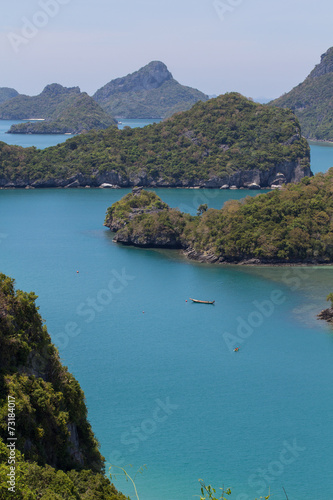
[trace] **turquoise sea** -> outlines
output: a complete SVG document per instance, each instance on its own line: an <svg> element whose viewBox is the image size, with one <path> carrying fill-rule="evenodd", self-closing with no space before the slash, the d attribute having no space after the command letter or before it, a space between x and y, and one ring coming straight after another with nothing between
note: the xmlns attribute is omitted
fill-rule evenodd
<svg viewBox="0 0 333 500"><path fill-rule="evenodd" d="M315 317L326 305L325 297L333 287L333 267L260 267L203 265L187 261L176 251L146 250L119 246L112 242L112 233L102 226L106 208L129 190L71 190L47 189L42 190L0 190L0 243L1 271L15 278L19 288L36 292L41 313L66 365L79 381L86 395L89 417L107 462L125 468L132 475L144 464L148 467L135 478L140 500L190 500L200 493L199 478L217 487L232 487L232 500L252 500L271 491L274 500L285 500L284 487L290 500L331 500L333 496L333 436L331 423L333 410L333 329ZM161 189L157 193L170 205L194 213L200 202L219 209L227 199L257 194L245 191ZM333 148L316 145L314 160L319 171L325 171L333 158ZM134 499L133 487L118 474L115 485ZM190 303L189 297L216 300L214 307ZM236 345L241 346L238 353L232 351Z"/></svg>
<svg viewBox="0 0 333 500"><path fill-rule="evenodd" d="M65 141L72 136L67 134L62 135L58 134L54 135L42 134L10 134L6 133L10 128L12 124L24 123L26 121L20 120L0 120L0 141L2 141L12 145L19 145L25 147L29 147L34 146L40 149L43 149L47 147L56 145ZM142 127L160 121L159 119L144 120L140 119L134 120L130 120L123 119L118 125L119 130L127 126L132 127Z"/></svg>

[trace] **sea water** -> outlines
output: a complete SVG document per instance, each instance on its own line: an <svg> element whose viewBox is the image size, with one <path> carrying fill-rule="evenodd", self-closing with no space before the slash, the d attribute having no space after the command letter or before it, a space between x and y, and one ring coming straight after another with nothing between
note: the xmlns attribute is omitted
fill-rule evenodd
<svg viewBox="0 0 333 500"><path fill-rule="evenodd" d="M258 267L205 265L188 261L176 251L149 250L120 246L112 241L112 233L102 225L106 208L130 190L91 189L73 190L45 189L41 190L0 190L0 243L1 271L15 278L19 288L37 293L41 314L64 362L79 381L85 393L89 418L107 462L107 469L112 463L115 486L134 499L134 487L121 476L121 467L134 477L139 468L147 466L134 480L141 500L190 500L200 493L199 478L216 487L231 487L234 500L249 500L271 492L275 500L285 499L284 487L290 499L302 500L310 495L317 500L330 500L333 496L332 416L333 410L333 336L331 326L316 319L316 314L326 306L326 297L333 287L333 267ZM161 190L157 193L172 206L194 213L201 202L219 209L228 198L257 194L252 191ZM189 297L215 301L215 305L193 304Z"/></svg>
<svg viewBox="0 0 333 500"><path fill-rule="evenodd" d="M25 120L0 120L0 141L4 142L11 145L17 145L25 147L29 147L34 146L40 149L44 149L50 146L54 146L65 141L74 135L68 134L8 134L7 132L13 124L27 123ZM142 127L161 121L158 119L147 119L127 120L123 119L118 125L118 129L122 129L126 126L132 127Z"/></svg>
<svg viewBox="0 0 333 500"><path fill-rule="evenodd" d="M316 314L326 306L325 298L333 286L333 267L253 267L203 265L188 261L175 251L149 250L122 247L112 242L112 233L102 226L106 208L130 190L46 190L0 190L0 243L1 271L14 277L19 288L37 292L40 310L63 361L76 376L85 392L90 420L107 462L107 470L111 463L114 483L127 495L135 497L132 485L121 476L121 467L134 477L139 469L147 465L135 480L141 500L189 500L200 494L199 478L218 487L231 487L235 500L249 500L271 492L277 500L285 499L284 487L290 499L302 500L311 494L316 500L330 500L333 494L331 417L333 409L333 335L331 327L316 319ZM193 214L202 202L219 209L227 200L258 194L253 191L186 190L158 189L158 194L170 205ZM3 134L9 122L0 121L0 140L43 148L60 142L68 137ZM333 146L311 143L312 171L325 171L333 165ZM189 297L216 301L214 306L190 303ZM134 124L127 121L120 126Z"/></svg>

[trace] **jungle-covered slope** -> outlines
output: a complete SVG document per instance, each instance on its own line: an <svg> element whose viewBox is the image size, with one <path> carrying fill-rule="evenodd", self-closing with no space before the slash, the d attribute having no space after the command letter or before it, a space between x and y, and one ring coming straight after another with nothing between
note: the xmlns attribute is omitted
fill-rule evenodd
<svg viewBox="0 0 333 500"><path fill-rule="evenodd" d="M258 187L269 187L274 184L278 175L286 182L295 182L307 175L311 175L309 161L310 152L307 142L302 136L298 121L291 111L257 104L236 93L230 93L208 101L196 103L191 110L177 114L163 122L142 128L119 130L113 127L103 131L94 131L80 135L54 147L39 151L34 148L25 149L0 143L0 187L24 187L30 185L35 187L78 186L98 186L105 183L121 186L181 186L220 187L224 186L249 187L253 183Z"/></svg>
<svg viewBox="0 0 333 500"><path fill-rule="evenodd" d="M290 184L279 190L238 201L233 200L226 203L221 210L200 208L201 215L193 216L166 207L156 194L144 191L131 193L108 209L104 224L116 233L114 240L123 244L147 247L180 248L191 258L209 262L294 263L333 263L333 168L326 174L318 174L311 179L306 177L297 185Z"/></svg>
<svg viewBox="0 0 333 500"><path fill-rule="evenodd" d="M57 350L51 342L50 337L35 304L36 295L32 292L28 293L15 289L13 280L0 273L0 499L10 498L7 481L9 472L8 463L8 397L15 401L15 460L17 486L15 498L33 499L41 498L41 492L46 493L44 498L61 499L96 498L118 500L124 500L104 476L104 460L99 451L97 442L87 418L87 411L83 392L78 382L61 363Z"/></svg>

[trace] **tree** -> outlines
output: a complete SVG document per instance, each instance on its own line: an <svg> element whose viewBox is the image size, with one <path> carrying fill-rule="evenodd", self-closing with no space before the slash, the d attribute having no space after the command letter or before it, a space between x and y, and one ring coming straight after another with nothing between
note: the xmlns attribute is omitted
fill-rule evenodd
<svg viewBox="0 0 333 500"><path fill-rule="evenodd" d="M331 308L333 308L333 293L331 293L327 296L326 300L331 302Z"/></svg>
<svg viewBox="0 0 333 500"><path fill-rule="evenodd" d="M197 210L197 215L201 215L205 212L207 211L208 207L208 205L206 204L200 204Z"/></svg>

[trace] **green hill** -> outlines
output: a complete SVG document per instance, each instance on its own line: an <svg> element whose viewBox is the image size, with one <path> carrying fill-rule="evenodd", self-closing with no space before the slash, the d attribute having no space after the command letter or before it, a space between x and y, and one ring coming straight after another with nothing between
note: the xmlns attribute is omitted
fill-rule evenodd
<svg viewBox="0 0 333 500"><path fill-rule="evenodd" d="M5 87L1 87L3 88L0 88L0 104L11 99L16 96L19 95L17 91L14 89Z"/></svg>
<svg viewBox="0 0 333 500"><path fill-rule="evenodd" d="M122 186L190 186L213 187L229 186L244 187L269 187L273 184L284 182L294 182L311 173L309 163L309 147L306 140L302 138L299 123L291 111L257 104L236 93L230 93L208 101L196 103L191 110L177 114L163 122L142 128L121 130L111 127L104 131L93 131L78 136L56 146L39 151L34 148L25 149L0 143L0 187L23 187L29 185L37 187L68 186L73 187L90 185L95 186L105 183Z"/></svg>
<svg viewBox="0 0 333 500"><path fill-rule="evenodd" d="M116 126L117 122L109 115L90 97L85 93L68 97L65 101L60 104L52 114L50 118L42 122L29 122L20 124L12 125L8 133L12 133L57 134L64 134L66 133L77 134L94 129L105 129L112 125Z"/></svg>
<svg viewBox="0 0 333 500"><path fill-rule="evenodd" d="M125 77L113 80L104 86L95 93L93 97L106 111L117 118L164 118L171 115L175 112L182 111L189 109L199 100L204 101L208 99L208 96L195 89L181 85L174 79L164 63L157 61L152 61L147 65L134 73L130 74Z"/></svg>
<svg viewBox="0 0 333 500"><path fill-rule="evenodd" d="M18 120L20 119L41 118L46 119L52 116L56 109L60 105L73 95L77 96L81 93L79 87L67 88L57 84L51 84L46 86L40 94L36 96L18 95L12 99L0 105L0 119Z"/></svg>
<svg viewBox="0 0 333 500"><path fill-rule="evenodd" d="M304 81L287 93L277 99L271 101L271 105L292 109L299 119L301 126L303 135L308 139L317 140L333 141L333 46L328 51L321 56L321 62L313 70Z"/></svg>
<svg viewBox="0 0 333 500"><path fill-rule="evenodd" d="M9 453L8 443L9 431L8 426L13 429L15 450L16 495L12 498L36 499L40 498L57 499L99 499L126 500L115 489L104 476L104 460L98 449L98 444L87 419L87 411L83 393L78 382L61 363L57 350L52 342L35 303L36 296L33 292L27 293L14 289L14 281L0 273L0 458L0 499L11 497L8 491ZM9 422L8 415L14 416L15 425ZM9 400L15 410L9 411Z"/></svg>
<svg viewBox="0 0 333 500"><path fill-rule="evenodd" d="M117 122L109 115L90 97L85 93L81 93L79 87L65 88L58 84L52 84L45 87L42 93L32 97L23 95L19 95L5 102L0 105L0 119L8 119L12 120L37 118L46 120L43 122L32 122L15 125L14 124L8 132L13 133L77 133L94 128L105 128Z"/></svg>
<svg viewBox="0 0 333 500"><path fill-rule="evenodd" d="M193 216L165 206L161 199L154 193L143 191L130 193L109 208L106 215L105 225L116 232L114 240L124 244L144 247L181 248L189 258L206 262L255 263L277 264L282 263L333 263L333 168L326 174L318 174L312 178L304 178L299 184L286 186L281 191L277 190L254 197L248 197L241 201L228 201L221 210L201 208L202 215Z"/></svg>

